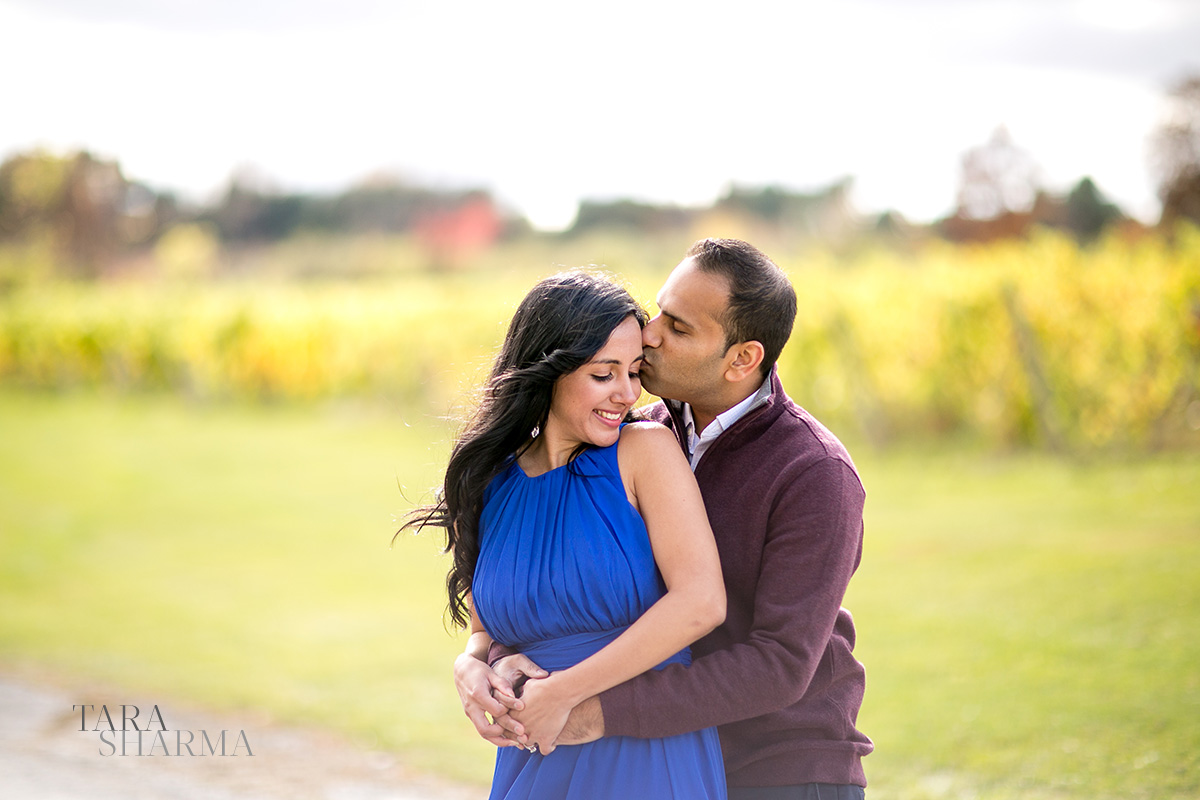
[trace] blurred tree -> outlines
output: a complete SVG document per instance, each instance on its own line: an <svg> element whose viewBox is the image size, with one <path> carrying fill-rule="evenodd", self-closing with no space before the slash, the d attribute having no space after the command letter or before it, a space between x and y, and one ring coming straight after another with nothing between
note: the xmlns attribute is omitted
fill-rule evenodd
<svg viewBox="0 0 1200 800"><path fill-rule="evenodd" d="M105 261L115 255L121 242L119 225L125 209L127 184L116 162L97 160L87 153L81 153L75 157L71 166L66 187L65 214L61 222L65 233L69 232L70 249L74 262L85 275L94 276Z"/></svg>
<svg viewBox="0 0 1200 800"><path fill-rule="evenodd" d="M1060 201L1042 190L1040 186L1040 169L1030 154L1014 144L1007 128L1000 125L988 141L965 152L961 159L961 173L955 213L935 224L938 234L952 242L991 241L1025 236L1036 223L1060 227L1063 214Z"/></svg>
<svg viewBox="0 0 1200 800"><path fill-rule="evenodd" d="M577 235L594 230L622 230L649 233L686 229L692 218L693 212L676 206L659 205L627 199L620 199L612 201L584 200L579 203L575 219L567 231L568 235Z"/></svg>
<svg viewBox="0 0 1200 800"><path fill-rule="evenodd" d="M1168 226L1181 219L1188 219L1200 225L1200 75L1191 75L1181 80L1168 93L1166 114L1151 136L1150 151L1151 168L1157 183L1159 197L1162 202L1161 223Z"/></svg>
<svg viewBox="0 0 1200 800"><path fill-rule="evenodd" d="M67 160L41 152L13 155L0 166L0 238L7 239L21 238L36 233L38 229L50 227L55 216L60 213L69 167Z"/></svg>
<svg viewBox="0 0 1200 800"><path fill-rule="evenodd" d="M1040 187L1040 170L1031 154L1015 145L1006 127L1001 124L986 143L970 149L962 155L960 184L957 200L957 215L970 219L994 219L1006 213L1025 212L1033 206Z"/></svg>
<svg viewBox="0 0 1200 800"><path fill-rule="evenodd" d="M409 230L423 215L445 209L448 205L458 205L465 198L457 194L439 192L427 188L412 186L393 176L377 175L318 206L314 206L306 217L306 224L319 229L361 232L401 232Z"/></svg>
<svg viewBox="0 0 1200 800"><path fill-rule="evenodd" d="M523 221L501 215L488 192L481 190L448 191L408 185L389 176L378 176L337 195L284 194L253 172L241 171L232 177L227 191L218 204L201 214L199 220L213 224L225 242L278 241L302 230L323 233L405 233L430 224L430 220L466 215L478 222L490 214L496 214L496 231L485 235L477 224L470 235L491 241ZM478 213L485 205L487 214ZM459 234L449 237L463 239Z"/></svg>
<svg viewBox="0 0 1200 800"><path fill-rule="evenodd" d="M1065 225L1080 243L1092 242L1112 223L1122 221L1125 217L1122 211L1102 194L1090 177L1083 177L1068 194L1065 204Z"/></svg>
<svg viewBox="0 0 1200 800"><path fill-rule="evenodd" d="M767 232L805 238L838 239L859 228L860 221L849 199L854 179L846 177L811 193L795 192L776 185L759 187L733 186L709 208L683 207L622 199L609 201L585 200L579 204L575 220L566 233L574 235L597 229L632 231L647 234L683 232L700 226L706 234L715 228L748 232L741 234L752 238Z"/></svg>
<svg viewBox="0 0 1200 800"><path fill-rule="evenodd" d="M110 260L128 246L145 242L160 228L159 212L163 211L152 191L143 186L128 183L116 162L98 159L86 152L58 156L39 151L13 155L0 166L0 240L28 242L47 237L54 242L63 265L74 274L84 277L96 276Z"/></svg>
<svg viewBox="0 0 1200 800"><path fill-rule="evenodd" d="M872 220L868 220L865 240L880 244L892 249L913 254L922 245L930 230L927 226L911 222L901 213L893 208L877 214Z"/></svg>
<svg viewBox="0 0 1200 800"><path fill-rule="evenodd" d="M733 187L715 205L715 210L741 214L772 225L777 231L803 236L828 239L839 239L859 228L860 222L850 200L854 178L845 177L811 193L793 192L777 186L759 188Z"/></svg>
<svg viewBox="0 0 1200 800"><path fill-rule="evenodd" d="M228 189L222 199L217 205L202 216L202 220L213 223L224 241L270 240L283 238L294 231L300 223L304 202L302 196L279 194L240 173L232 178Z"/></svg>

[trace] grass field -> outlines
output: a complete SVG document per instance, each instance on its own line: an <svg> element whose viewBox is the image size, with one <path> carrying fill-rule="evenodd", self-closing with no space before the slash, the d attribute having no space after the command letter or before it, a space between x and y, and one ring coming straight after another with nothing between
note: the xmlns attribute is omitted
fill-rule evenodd
<svg viewBox="0 0 1200 800"><path fill-rule="evenodd" d="M432 535L405 536L388 549L394 518L434 483L451 434L444 422L364 406L194 407L169 398L29 394L0 391L0 664L22 672L45 670L76 680L222 708L261 708L277 719L331 726L372 746L394 750L416 767L483 784L490 774L490 753L462 716L448 674L462 639L447 634L442 622L444 560ZM868 669L868 692L859 723L878 745L866 764L873 798L1185 798L1200 792L1200 457L1182 455L1080 464L1032 454L987 455L959 448L875 453L854 449L868 490L866 551L847 602L860 628L858 654Z"/></svg>

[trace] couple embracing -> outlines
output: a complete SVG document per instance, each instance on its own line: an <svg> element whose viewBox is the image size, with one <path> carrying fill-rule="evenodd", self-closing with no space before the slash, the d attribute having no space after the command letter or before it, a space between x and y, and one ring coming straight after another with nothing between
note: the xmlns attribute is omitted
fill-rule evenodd
<svg viewBox="0 0 1200 800"><path fill-rule="evenodd" d="M865 686L863 667L853 658L854 625L841 600L861 557L864 491L848 453L831 433L786 395L774 367L796 318L796 293L784 273L758 249L738 240L706 239L694 244L660 290L653 320L622 288L585 273L563 273L537 284L516 310L475 415L454 445L438 504L414 511L409 524L445 527L453 561L447 581L451 617L471 630L466 650L455 662L455 678L466 713L482 736L499 746L491 798L730 798L734 800L843 800L864 797L861 759L873 746L855 725ZM664 399L635 418L632 412L643 388Z"/></svg>

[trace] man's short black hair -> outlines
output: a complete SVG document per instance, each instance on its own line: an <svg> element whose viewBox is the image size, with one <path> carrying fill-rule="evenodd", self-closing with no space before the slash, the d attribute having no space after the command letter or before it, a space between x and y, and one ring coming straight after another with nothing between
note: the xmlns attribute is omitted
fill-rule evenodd
<svg viewBox="0 0 1200 800"><path fill-rule="evenodd" d="M796 294L787 276L770 258L753 246L741 240L708 238L695 242L686 253L701 271L722 276L728 281L730 292L728 306L721 323L726 335L726 349L739 342L758 341L765 350L761 369L764 377L769 374L791 334L797 310Z"/></svg>

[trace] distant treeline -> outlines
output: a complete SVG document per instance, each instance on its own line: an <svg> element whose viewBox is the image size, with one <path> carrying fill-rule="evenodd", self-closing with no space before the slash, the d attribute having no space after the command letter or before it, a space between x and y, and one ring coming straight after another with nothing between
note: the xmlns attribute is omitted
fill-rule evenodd
<svg viewBox="0 0 1200 800"><path fill-rule="evenodd" d="M529 225L517 215L502 211L485 190L448 191L410 185L397 180L374 180L333 195L287 193L258 188L235 178L217 201L206 206L187 205L171 193L157 191L144 183L128 180L118 164L83 152L62 156L36 151L12 156L0 165L0 245L51 243L55 257L81 275L96 274L111 260L148 248L177 225L202 225L225 245L278 242L304 230L320 234L414 233L435 250L445 246L488 245L500 238L525 233Z"/></svg>
<svg viewBox="0 0 1200 800"><path fill-rule="evenodd" d="M83 152L62 156L36 151L12 156L0 166L0 244L50 243L57 260L81 276L98 274L113 260L147 248L175 226L203 224L226 247L275 242L301 234L412 234L429 253L434 265L499 240L533 234L527 220L501 207L486 189L445 190L407 184L396 179L376 179L333 195L276 192L234 179L220 198L208 206L187 206L174 195L126 178L118 164ZM1039 191L1032 208L1018 212L1004 208L991 217L975 217L963 210L931 227L911 225L894 211L870 218L857 213L851 202L852 179L848 178L808 194L777 187L732 187L711 206L688 208L623 199L582 201L573 224L560 235L568 237L600 231L654 234L692 230L734 219L791 239L804 238L835 242L868 235L901 241L930 234L958 242L1022 236L1036 224L1067 231L1080 241L1089 241L1126 216L1085 177L1065 198Z"/></svg>
<svg viewBox="0 0 1200 800"><path fill-rule="evenodd" d="M807 193L776 186L732 186L710 206L684 207L625 199L583 200L571 227L558 234L537 234L523 217L502 205L485 189L442 189L414 185L393 177L376 177L339 193L313 194L277 191L248 175L235 176L219 199L201 207L184 204L174 195L126 178L118 163L85 152L57 155L37 150L13 155L0 164L0 287L33 265L52 261L55 273L92 278L151 249L174 231L180 231L172 249L198 251L202 239L225 252L298 237L385 234L409 237L422 252L425 265L435 270L462 264L499 241L534 236L574 237L599 232L655 236L719 230L746 231L752 238L792 243L809 240L835 246L869 241L903 248L932 238L964 243L1028 238L1036 228L1065 232L1081 244L1092 243L1113 226L1141 229L1086 176L1063 195L1045 189L1037 163L1000 126L988 140L962 154L959 187L953 213L929 225L909 223L899 212L863 215L853 207L851 177ZM1180 220L1200 224L1200 77L1190 77L1170 91L1174 113L1151 136L1151 166L1162 203L1161 225L1169 231Z"/></svg>

